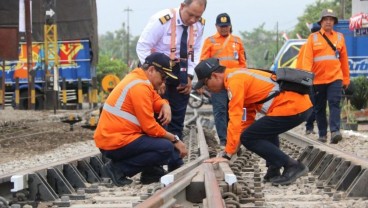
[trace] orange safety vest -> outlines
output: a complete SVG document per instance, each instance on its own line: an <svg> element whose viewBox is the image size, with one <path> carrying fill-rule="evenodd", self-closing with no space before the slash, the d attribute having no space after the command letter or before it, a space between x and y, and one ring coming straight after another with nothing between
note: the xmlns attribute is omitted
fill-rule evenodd
<svg viewBox="0 0 368 208"><path fill-rule="evenodd" d="M219 58L220 64L229 68L247 68L246 61L245 52L243 44L240 38L236 36L231 35L231 33L228 37L224 37L217 33L215 35L208 37L205 41L203 45L200 60L204 60L208 58Z"/></svg>
<svg viewBox="0 0 368 208"><path fill-rule="evenodd" d="M336 80L342 80L344 85L350 85L350 75L347 52L344 37L341 33L334 31L330 34L326 33L322 28L320 31L313 33L308 37L304 54L302 61L302 68L310 70L315 74L314 80L314 84L327 84L332 82ZM336 47L339 52L340 57L337 59L335 52L330 46L320 33L324 34L328 37L332 44Z"/></svg>
<svg viewBox="0 0 368 208"><path fill-rule="evenodd" d="M168 104L167 100L161 98L154 89L143 70L144 69L136 68L123 79L113 90L108 97L105 103L94 135L94 139L97 147L106 150L113 150L125 146L141 136L145 134L152 137L162 137L166 134L166 130L161 125L157 123L154 117L154 112L158 113L164 104Z"/></svg>
<svg viewBox="0 0 368 208"><path fill-rule="evenodd" d="M312 107L312 104L308 94L303 95L290 91L283 91L277 96L270 99L263 103L256 103L273 94L275 91L279 91L279 86L270 73L258 70L246 69L240 70L237 68L225 69L225 88L227 89L229 98L229 120L227 132L227 144L225 150L227 153L234 154L240 144L240 136L243 131L255 121L256 113L260 112L268 116L292 116L303 112ZM243 118L244 115L246 119Z"/></svg>

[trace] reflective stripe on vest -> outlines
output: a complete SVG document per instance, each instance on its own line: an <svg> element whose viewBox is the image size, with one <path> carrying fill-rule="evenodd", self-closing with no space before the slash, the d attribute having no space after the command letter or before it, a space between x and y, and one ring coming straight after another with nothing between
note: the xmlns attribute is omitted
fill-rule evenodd
<svg viewBox="0 0 368 208"><path fill-rule="evenodd" d="M221 61L238 61L238 59L234 59L236 58L234 56L230 56L218 57L219 54L217 54L223 50L225 46L223 44L223 47L221 49L217 50L214 56L212 57L219 59ZM212 37L209 37L210 42L213 44L217 43L216 42L214 36L210 36ZM233 36L229 36L232 37L233 37L235 44L237 44L237 40L239 39ZM226 42L227 44L227 41Z"/></svg>
<svg viewBox="0 0 368 208"><path fill-rule="evenodd" d="M325 56L320 56L313 58L314 63L315 62L329 60L338 60L336 56L334 55L327 55Z"/></svg>
<svg viewBox="0 0 368 208"><path fill-rule="evenodd" d="M313 62L316 62L330 60L338 60L338 58L334 55L325 55L323 56L317 56L313 58ZM313 41L316 42L318 41L318 33L314 33L313 36ZM338 37L338 41L336 42L340 42L342 38L342 35L339 33L337 33Z"/></svg>
<svg viewBox="0 0 368 208"><path fill-rule="evenodd" d="M233 57L235 56L225 56L223 57L216 57L221 61L239 61Z"/></svg>
<svg viewBox="0 0 368 208"><path fill-rule="evenodd" d="M104 110L118 117L122 118L131 122L139 126L140 126L140 124L137 118L132 114L128 112L121 110L121 106L122 106L124 102L128 92L132 87L140 83L144 83L148 84L150 83L149 80L145 80L137 79L139 80L134 80L124 87L123 91L122 92L118 98L114 106L112 106L106 103L104 104L103 109Z"/></svg>
<svg viewBox="0 0 368 208"><path fill-rule="evenodd" d="M235 75L240 74L246 74L260 80L273 84L273 88L272 89L269 93L268 96L270 96L276 92L278 92L280 91L279 84L276 82L270 77L266 77L256 73L250 72L247 70L237 70L237 71L230 73L229 73L227 77L228 79ZM261 112L265 114L267 113L274 99L274 96L273 98L267 101L262 105Z"/></svg>

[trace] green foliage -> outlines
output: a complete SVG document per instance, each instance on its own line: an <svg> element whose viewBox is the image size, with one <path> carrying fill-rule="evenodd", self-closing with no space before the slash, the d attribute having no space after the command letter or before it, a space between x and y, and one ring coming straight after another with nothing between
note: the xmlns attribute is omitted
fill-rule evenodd
<svg viewBox="0 0 368 208"><path fill-rule="evenodd" d="M105 33L107 34L101 35L99 37L99 54L102 55L107 55L114 59L119 59L121 60L128 65L129 64L133 62L139 58L137 58L136 49L136 45L138 41L139 37L138 36L132 37L129 34L129 45L128 43L128 36L127 32L123 29L121 29L114 32L115 33L109 32ZM127 49L127 48L129 46L129 55ZM129 62L128 60L128 55L129 57Z"/></svg>
<svg viewBox="0 0 368 208"><path fill-rule="evenodd" d="M267 50L271 54L276 54L277 52L276 47L274 47L276 42L275 38L276 36L275 32L264 30L264 23L257 28L256 28L251 32L241 32L241 35L244 45L246 51L248 68L259 68L268 69L272 62L272 57L266 60L265 59L265 54Z"/></svg>
<svg viewBox="0 0 368 208"><path fill-rule="evenodd" d="M277 29L273 30L264 30L264 23L257 28L250 32L245 31L240 33L244 44L247 55L247 63L249 68L253 67L258 68L262 68L267 69L272 63L274 57L282 46L283 42L281 39L281 34L278 33ZM316 2L307 6L302 16L298 17L298 23L295 27L293 31L288 32L288 36L291 37L296 38L298 33L301 37L306 38L308 37L310 33L309 29L306 25L306 23L310 23L317 22L323 9L329 8L334 10L340 19L346 19L351 16L352 0L317 0ZM265 60L265 54L267 50L269 55L267 60Z"/></svg>
<svg viewBox="0 0 368 208"><path fill-rule="evenodd" d="M352 0L331 0L327 1L319 0L313 4L307 5L303 15L299 17L298 18L299 22L298 23L293 31L289 33L289 37L296 37L296 34L299 34L301 37L306 38L309 36L310 32L309 28L306 25L306 23L310 24L311 23L317 22L320 18L320 17L322 10L326 9L330 9L334 10L337 15L339 19L347 19L351 16Z"/></svg>
<svg viewBox="0 0 368 208"><path fill-rule="evenodd" d="M129 69L128 68L126 64L120 59L115 59L110 56L106 55L101 55L100 53L99 62L97 68L97 79L98 83L100 83L104 76L111 73L117 75L120 79L126 75L124 74L127 74Z"/></svg>
<svg viewBox="0 0 368 208"><path fill-rule="evenodd" d="M116 31L115 32L115 40L119 43L120 48L119 53L120 56L118 57L121 57L125 63L129 63L129 65L132 61L137 59L136 49L136 45L138 41L139 37L138 36L134 37L131 37L131 36L127 31L125 28L125 23L123 23L122 26L122 28ZM128 42L128 38L129 36L129 40ZM128 57L129 55L129 59L128 61ZM128 47L128 51L127 49Z"/></svg>
<svg viewBox="0 0 368 208"><path fill-rule="evenodd" d="M138 41L139 37L138 36L132 37L125 29L125 25L123 22L122 28L116 31L107 33L99 36L99 61L96 72L97 78L98 83L101 83L102 78L107 74L111 73L117 75L121 79L127 74L130 68L134 68L137 64L138 60L136 52L136 45ZM127 41L129 36L129 42ZM126 49L129 48L129 50Z"/></svg>
<svg viewBox="0 0 368 208"><path fill-rule="evenodd" d="M363 76L361 76L351 79L351 85L353 89L353 94L351 97L351 102L352 106L356 109L363 109L367 107L368 101L368 80L367 78Z"/></svg>
<svg viewBox="0 0 368 208"><path fill-rule="evenodd" d="M99 52L100 56L103 55L109 56L112 59L121 59L122 61L122 57L123 51L122 53L123 47L122 49L122 44L121 40L117 39L113 32L107 32L106 34L102 35L99 36Z"/></svg>

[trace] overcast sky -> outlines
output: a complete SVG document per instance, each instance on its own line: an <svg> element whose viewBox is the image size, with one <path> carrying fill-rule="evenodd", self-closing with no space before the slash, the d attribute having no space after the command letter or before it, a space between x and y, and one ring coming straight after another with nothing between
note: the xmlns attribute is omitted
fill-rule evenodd
<svg viewBox="0 0 368 208"><path fill-rule="evenodd" d="M230 15L233 27L234 34L239 35L239 31L250 31L265 22L265 29L275 29L278 22L279 31L286 30L291 31L297 23L297 17L302 15L307 5L312 4L317 0L228 0L208 0L207 7L203 15L206 20L206 26L204 36L206 37L216 32L215 27L216 16L220 13L226 12ZM98 26L98 34L104 34L108 31L112 32L121 28L123 22L127 22L128 12L123 11L128 8L132 10L129 14L129 23L130 33L134 36L139 36L144 27L151 16L158 11L168 8L173 8L178 7L183 0L97 0Z"/></svg>

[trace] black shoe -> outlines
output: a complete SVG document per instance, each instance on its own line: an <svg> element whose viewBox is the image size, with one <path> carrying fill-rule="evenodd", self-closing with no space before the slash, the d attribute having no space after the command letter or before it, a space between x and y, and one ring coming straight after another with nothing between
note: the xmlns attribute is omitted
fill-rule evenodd
<svg viewBox="0 0 368 208"><path fill-rule="evenodd" d="M319 141L323 143L326 143L327 139L327 136L322 136L318 138L318 142Z"/></svg>
<svg viewBox="0 0 368 208"><path fill-rule="evenodd" d="M184 165L182 164L178 165L178 164L174 165L168 165L168 172L171 172L181 167L182 166Z"/></svg>
<svg viewBox="0 0 368 208"><path fill-rule="evenodd" d="M316 133L312 130L306 130L305 134L307 135L314 134Z"/></svg>
<svg viewBox="0 0 368 208"><path fill-rule="evenodd" d="M153 176L141 175L140 180L141 184L144 184L145 185L153 183L161 181L160 180L161 176Z"/></svg>
<svg viewBox="0 0 368 208"><path fill-rule="evenodd" d="M124 175L120 177L116 176L116 175L112 167L110 162L109 162L103 165L103 171L105 171L105 174L110 177L115 186L121 186L128 185L132 183L132 180L125 177Z"/></svg>
<svg viewBox="0 0 368 208"><path fill-rule="evenodd" d="M171 172L181 167L182 166L168 166L168 172Z"/></svg>
<svg viewBox="0 0 368 208"><path fill-rule="evenodd" d="M263 182L270 182L271 180L272 179L281 175L280 172L280 168L277 168L273 166L269 166L265 175L263 178Z"/></svg>
<svg viewBox="0 0 368 208"><path fill-rule="evenodd" d="M150 184L155 182L159 182L161 177L167 174L167 171L164 170L162 166L154 166L149 168L148 168L143 171L142 172L140 178L141 183L144 184Z"/></svg>
<svg viewBox="0 0 368 208"><path fill-rule="evenodd" d="M336 132L332 132L331 135L331 139L330 143L332 144L336 144L340 141L342 140L342 136L340 132L338 131L334 131Z"/></svg>
<svg viewBox="0 0 368 208"><path fill-rule="evenodd" d="M298 164L287 167L285 167L282 175L278 177L274 178L271 179L272 185L288 185L292 183L297 179L302 176L308 173L309 170L307 166L306 166L300 162L298 162Z"/></svg>

